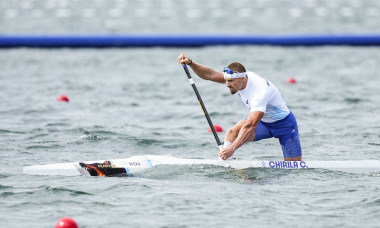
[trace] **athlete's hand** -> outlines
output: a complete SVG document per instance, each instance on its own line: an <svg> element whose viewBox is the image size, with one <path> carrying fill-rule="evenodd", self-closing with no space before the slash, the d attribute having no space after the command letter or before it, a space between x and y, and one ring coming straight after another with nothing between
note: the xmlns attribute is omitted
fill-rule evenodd
<svg viewBox="0 0 380 228"><path fill-rule="evenodd" d="M230 147L226 148L225 148L219 152L219 155L221 159L225 160L232 156L234 154L234 150Z"/></svg>
<svg viewBox="0 0 380 228"><path fill-rule="evenodd" d="M189 58L183 53L181 53L177 59L177 60L181 65L188 64L186 65L190 65L192 64L192 60Z"/></svg>

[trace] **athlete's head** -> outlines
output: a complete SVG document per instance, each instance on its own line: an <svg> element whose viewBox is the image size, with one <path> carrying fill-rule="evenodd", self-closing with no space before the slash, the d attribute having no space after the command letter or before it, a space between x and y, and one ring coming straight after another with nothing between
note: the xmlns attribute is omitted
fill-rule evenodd
<svg viewBox="0 0 380 228"><path fill-rule="evenodd" d="M229 64L227 68L228 68L233 71L236 72L241 73L245 73L246 71L245 67L240 63L236 62L231 62L233 63Z"/></svg>
<svg viewBox="0 0 380 228"><path fill-rule="evenodd" d="M244 66L238 62L234 62L230 64L229 63L228 67L225 67L223 73L224 71L224 77L227 83L227 86L230 90L231 95L236 93L236 92L245 88L247 80L246 70Z"/></svg>

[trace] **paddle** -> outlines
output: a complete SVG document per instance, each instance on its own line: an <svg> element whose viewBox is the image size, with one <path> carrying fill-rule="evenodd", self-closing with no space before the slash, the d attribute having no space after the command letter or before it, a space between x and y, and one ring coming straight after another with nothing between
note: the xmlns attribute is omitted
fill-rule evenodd
<svg viewBox="0 0 380 228"><path fill-rule="evenodd" d="M198 91L194 81L191 76L186 64L183 64L183 67L186 73L190 83L196 95L199 102L204 113L208 123L211 129L218 146L221 151L223 148L223 147L217 134L213 124L204 104L200 95Z"/></svg>

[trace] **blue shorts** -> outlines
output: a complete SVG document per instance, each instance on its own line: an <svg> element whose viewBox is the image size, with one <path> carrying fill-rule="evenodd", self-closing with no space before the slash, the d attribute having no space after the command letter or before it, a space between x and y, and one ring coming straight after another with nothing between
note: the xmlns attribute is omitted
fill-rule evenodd
<svg viewBox="0 0 380 228"><path fill-rule="evenodd" d="M257 126L255 130L256 137L255 137L254 141L258 141L263 139L275 137L275 138L279 138L279 141L282 147L284 158L291 158L295 157L302 156L302 152L299 139L298 128L296 120L291 111L288 116L281 120L277 121L273 123L267 123L260 121Z"/></svg>

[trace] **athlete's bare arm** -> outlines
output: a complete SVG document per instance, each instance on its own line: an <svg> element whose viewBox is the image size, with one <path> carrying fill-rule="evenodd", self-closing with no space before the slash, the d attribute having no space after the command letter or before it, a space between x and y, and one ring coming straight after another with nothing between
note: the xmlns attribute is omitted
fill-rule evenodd
<svg viewBox="0 0 380 228"><path fill-rule="evenodd" d="M189 65L192 69L199 77L203 79L212 81L220 83L225 83L225 80L222 72L218 72L207 66L202 65L193 61L183 53L181 53L177 59L180 64L185 64Z"/></svg>

